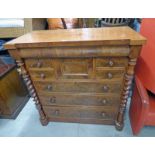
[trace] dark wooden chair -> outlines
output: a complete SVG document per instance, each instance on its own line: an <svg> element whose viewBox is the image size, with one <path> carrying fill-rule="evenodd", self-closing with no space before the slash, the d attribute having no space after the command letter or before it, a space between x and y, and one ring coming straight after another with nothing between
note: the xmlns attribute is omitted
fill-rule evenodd
<svg viewBox="0 0 155 155"><path fill-rule="evenodd" d="M129 18L102 18L101 23L101 27L105 27L103 26L107 27L120 26L127 26L129 22Z"/></svg>

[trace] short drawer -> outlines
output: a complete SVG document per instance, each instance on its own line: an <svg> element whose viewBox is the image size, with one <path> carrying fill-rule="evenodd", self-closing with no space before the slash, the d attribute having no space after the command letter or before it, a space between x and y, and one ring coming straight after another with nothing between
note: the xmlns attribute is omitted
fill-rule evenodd
<svg viewBox="0 0 155 155"><path fill-rule="evenodd" d="M52 59L48 59L44 58L46 59L25 59L25 63L27 68L53 68L54 67L53 62L53 60Z"/></svg>
<svg viewBox="0 0 155 155"><path fill-rule="evenodd" d="M96 67L123 67L127 66L128 62L128 58L124 57L106 57L102 58L96 58Z"/></svg>
<svg viewBox="0 0 155 155"><path fill-rule="evenodd" d="M35 82L34 80L34 84L37 90L41 92L62 92L83 93L118 93L116 94L120 93L122 82L123 81L112 82L114 81L108 82L64 82L60 81L50 82L45 82L39 81L41 82Z"/></svg>
<svg viewBox="0 0 155 155"><path fill-rule="evenodd" d="M108 119L114 119L116 115L117 111L117 109L104 108L92 107L83 106L82 108L81 106L74 108L76 107L69 106L71 107L67 107L49 106L43 106L43 109L48 118L70 118L74 119L78 118L83 119Z"/></svg>
<svg viewBox="0 0 155 155"><path fill-rule="evenodd" d="M28 70L30 75L33 80L49 80L54 78L55 76L54 69L50 68L52 69L46 68L42 69L30 69Z"/></svg>
<svg viewBox="0 0 155 155"><path fill-rule="evenodd" d="M96 68L96 79L120 79L121 77L121 80L124 76L125 70L124 68L118 69L103 68Z"/></svg>
<svg viewBox="0 0 155 155"><path fill-rule="evenodd" d="M50 93L46 94L40 93L39 96L40 100L43 105L60 105L71 106L75 105L75 106L79 105L96 106L118 106L120 102L120 98L119 95L114 94L100 95L93 95L81 94L61 93Z"/></svg>
<svg viewBox="0 0 155 155"><path fill-rule="evenodd" d="M71 59L72 58L68 59L60 59L60 71L59 73L61 74L58 74L60 79L90 79L93 71L93 59L91 58Z"/></svg>

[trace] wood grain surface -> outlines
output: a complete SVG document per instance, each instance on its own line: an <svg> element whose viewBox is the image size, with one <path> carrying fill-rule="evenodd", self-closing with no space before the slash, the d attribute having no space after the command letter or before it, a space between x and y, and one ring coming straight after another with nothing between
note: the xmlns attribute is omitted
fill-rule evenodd
<svg viewBox="0 0 155 155"><path fill-rule="evenodd" d="M10 55L15 58L20 69L22 75L31 94L34 99L37 108L39 112L42 125L47 125L49 121L58 121L71 122L88 123L111 124L115 125L116 129L121 130L123 129L124 121L124 114L131 85L134 74L134 68L142 46L146 42L145 38L130 28L128 27L111 27L106 28L87 28L79 29L61 30L37 31L27 34L5 44L5 47L9 50Z"/></svg>
<svg viewBox="0 0 155 155"><path fill-rule="evenodd" d="M126 26L124 27L116 27L110 28L112 27L100 28L89 28L79 29L59 30L51 30L37 31L30 33L29 33L14 40L5 44L5 48L10 49L35 47L58 46L73 46L92 45L90 44L96 45L111 44L109 45L115 44L119 44L119 45L123 44L136 45L141 45L145 43L146 39L142 36L130 28Z"/></svg>

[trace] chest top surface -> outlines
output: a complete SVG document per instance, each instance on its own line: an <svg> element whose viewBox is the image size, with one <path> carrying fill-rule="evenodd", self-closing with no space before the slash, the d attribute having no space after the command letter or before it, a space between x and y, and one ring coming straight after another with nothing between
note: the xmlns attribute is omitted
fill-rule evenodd
<svg viewBox="0 0 155 155"><path fill-rule="evenodd" d="M64 46L78 46L105 45L141 45L145 43L146 39L138 33L126 26L122 27L116 27L96 28L89 28L77 29L57 30L48 30L34 31L30 33L24 35L7 43L4 45L6 49L28 48L35 47L43 47Z"/></svg>

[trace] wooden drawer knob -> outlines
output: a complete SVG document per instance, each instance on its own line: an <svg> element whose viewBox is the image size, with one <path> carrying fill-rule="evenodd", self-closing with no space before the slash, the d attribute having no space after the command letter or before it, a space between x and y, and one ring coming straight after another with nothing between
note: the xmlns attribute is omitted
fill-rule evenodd
<svg viewBox="0 0 155 155"><path fill-rule="evenodd" d="M105 99L101 100L101 103L105 105L106 103L107 105L107 101L108 100Z"/></svg>
<svg viewBox="0 0 155 155"><path fill-rule="evenodd" d="M107 75L110 80L113 76L112 73L108 73Z"/></svg>
<svg viewBox="0 0 155 155"><path fill-rule="evenodd" d="M111 68L114 64L114 63L111 59L109 62L109 66L111 66Z"/></svg>
<svg viewBox="0 0 155 155"><path fill-rule="evenodd" d="M50 103L56 103L56 97L52 97L49 99Z"/></svg>
<svg viewBox="0 0 155 155"><path fill-rule="evenodd" d="M47 90L50 91L52 90L52 85L47 85Z"/></svg>
<svg viewBox="0 0 155 155"><path fill-rule="evenodd" d="M59 110L55 110L54 114L57 116L59 115Z"/></svg>
<svg viewBox="0 0 155 155"><path fill-rule="evenodd" d="M106 113L104 112L102 112L101 115L102 117L106 117Z"/></svg>
<svg viewBox="0 0 155 155"><path fill-rule="evenodd" d="M109 90L108 86L103 86L103 91L106 92Z"/></svg>
<svg viewBox="0 0 155 155"><path fill-rule="evenodd" d="M43 65L42 64L40 61L38 61L36 66L39 68Z"/></svg>
<svg viewBox="0 0 155 155"><path fill-rule="evenodd" d="M31 64L30 67L35 67L35 64Z"/></svg>
<svg viewBox="0 0 155 155"><path fill-rule="evenodd" d="M40 76L43 80L45 77L46 77L44 73L41 73Z"/></svg>

